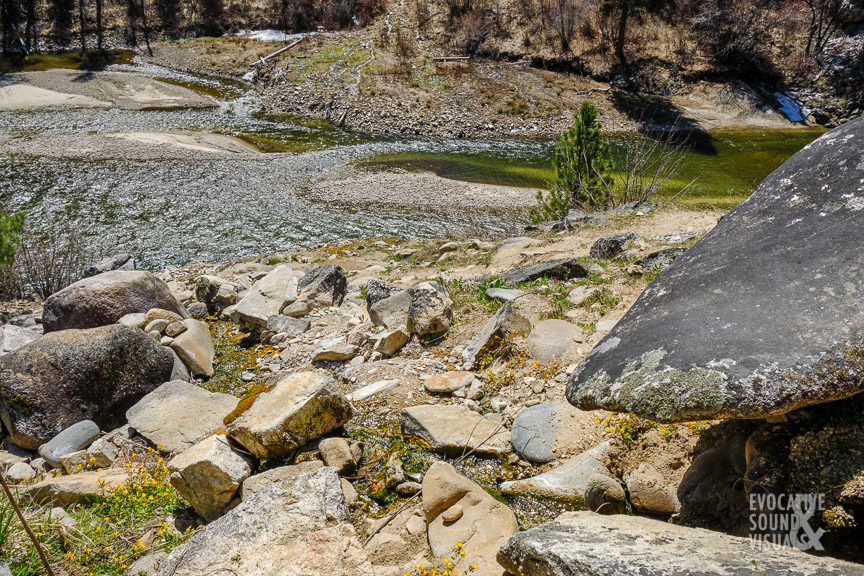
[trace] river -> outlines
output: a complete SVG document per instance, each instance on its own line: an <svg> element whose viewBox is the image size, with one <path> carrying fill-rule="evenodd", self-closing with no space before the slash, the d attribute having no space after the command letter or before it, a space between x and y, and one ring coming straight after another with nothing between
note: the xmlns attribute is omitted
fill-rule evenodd
<svg viewBox="0 0 864 576"><path fill-rule="evenodd" d="M130 251L145 267L158 268L194 261L216 261L359 237L393 235L425 237L467 233L493 235L520 232L526 211L497 207L494 194L471 207L407 201L396 204L348 202L337 191L325 197L311 193L321 181L342 182L356 175L385 170L433 172L451 180L524 187L524 198L534 197L531 188L542 186L549 174L550 141L477 141L399 138L360 134L301 119L260 116L255 98L237 86L148 65L126 64L107 67L110 71L162 78L220 99L218 108L166 110L78 109L0 113L0 201L6 209L26 212L30 226L55 229L71 226L107 251ZM678 182L669 183L669 194L689 183L687 202L726 208L745 197L765 175L821 132L813 130L751 130L713 134L710 149L688 151ZM146 157L111 152L103 137L108 134L167 131L211 132L238 137L268 153L231 156L189 154ZM104 140L93 154L64 153L64 142L76 135Z"/></svg>

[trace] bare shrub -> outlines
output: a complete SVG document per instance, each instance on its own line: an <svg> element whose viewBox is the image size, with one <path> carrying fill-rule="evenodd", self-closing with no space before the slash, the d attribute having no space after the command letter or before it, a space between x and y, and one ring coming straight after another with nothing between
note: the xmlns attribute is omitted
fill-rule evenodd
<svg viewBox="0 0 864 576"><path fill-rule="evenodd" d="M630 203L646 203L656 196L664 185L679 173L687 150L686 137L678 136L678 132L674 127L672 132L665 134L660 137L641 137L628 139L617 167L620 172L615 192L612 196L614 207ZM678 195L686 191L686 186Z"/></svg>
<svg viewBox="0 0 864 576"><path fill-rule="evenodd" d="M0 268L0 295L4 298L28 298L34 296L44 298L82 278L87 267L101 255L97 247L88 244L80 233L70 225L59 224L52 226L40 226L38 230L26 225L15 251L14 261Z"/></svg>
<svg viewBox="0 0 864 576"><path fill-rule="evenodd" d="M771 50L774 45L775 30L779 23L777 16L768 8L743 0L710 0L699 5L699 12L690 20L700 50L714 62L715 66L726 70L743 79L759 79L778 80L780 75L773 62Z"/></svg>
<svg viewBox="0 0 864 576"><path fill-rule="evenodd" d="M459 17L454 24L450 39L450 44L453 51L468 55L472 55L476 53L489 35L491 31L491 21L485 11L478 10L474 10Z"/></svg>
<svg viewBox="0 0 864 576"><path fill-rule="evenodd" d="M415 0L415 17L418 29L421 32L425 32L433 17L432 11L430 5L429 0Z"/></svg>

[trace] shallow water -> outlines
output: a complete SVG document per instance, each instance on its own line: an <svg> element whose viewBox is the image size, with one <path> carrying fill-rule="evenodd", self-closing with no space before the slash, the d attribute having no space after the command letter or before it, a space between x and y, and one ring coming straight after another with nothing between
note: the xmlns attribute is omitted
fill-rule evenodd
<svg viewBox="0 0 864 576"><path fill-rule="evenodd" d="M110 66L107 70L150 75L197 90L220 99L219 108L160 111L78 110L0 114L0 203L7 209L27 212L30 225L69 224L108 250L131 251L146 266L156 268L204 260L215 261L365 236L396 235L427 237L463 232L497 234L520 231L524 214L502 214L491 206L469 211L387 210L376 207L354 207L310 201L303 194L312 182L338 174L350 174L355 165L430 170L448 178L524 186L541 186L548 176L549 141L510 141L490 142L382 137L342 130L320 122L286 117L267 117L256 114L257 104L241 85L136 63ZM227 157L198 156L147 160L102 154L100 159L36 153L27 155L4 153L3 138L26 138L58 134L102 133L168 130L207 131L237 136L272 154ZM716 139L718 154L696 156L686 167L714 184L720 172L728 182L722 185L729 199L745 198L761 177L818 134L811 131L769 133L762 139L747 134L747 145L735 134ZM766 141L775 143L765 153Z"/></svg>
<svg viewBox="0 0 864 576"><path fill-rule="evenodd" d="M699 135L699 141L679 147L682 156L680 168L675 177L666 182L660 193L688 205L727 208L748 197L763 179L787 159L825 131L819 128L763 129L759 127L721 130ZM445 150L385 152L363 159L359 165L369 170L398 168L408 170L433 172L443 177L474 182L485 182L513 186L544 187L552 176L551 159L554 141L536 141L529 146L507 149L494 148L480 153L469 151L453 152ZM613 148L620 153L632 135L613 135Z"/></svg>

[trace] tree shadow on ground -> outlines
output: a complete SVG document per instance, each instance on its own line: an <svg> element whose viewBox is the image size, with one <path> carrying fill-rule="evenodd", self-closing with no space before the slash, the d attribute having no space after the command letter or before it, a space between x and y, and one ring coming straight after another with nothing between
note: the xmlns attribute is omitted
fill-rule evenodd
<svg viewBox="0 0 864 576"><path fill-rule="evenodd" d="M640 94L615 89L610 96L611 103L617 110L639 125L639 131L648 136L665 142L670 145L687 148L700 154L714 155L718 153L711 135L693 119L686 116L681 109L671 102L668 97Z"/></svg>

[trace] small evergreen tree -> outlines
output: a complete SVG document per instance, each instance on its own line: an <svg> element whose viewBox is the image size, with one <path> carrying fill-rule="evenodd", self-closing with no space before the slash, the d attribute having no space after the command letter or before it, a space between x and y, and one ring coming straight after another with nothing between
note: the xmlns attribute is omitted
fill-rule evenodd
<svg viewBox="0 0 864 576"><path fill-rule="evenodd" d="M531 211L531 218L536 223L552 220L560 220L564 218L571 207L575 206L586 210L602 210L608 207L611 194L613 159L608 139L603 134L596 107L589 103L583 103L574 117L574 124L560 138L555 148L553 163L553 177L549 184L549 191L545 196L541 191L537 193L538 206Z"/></svg>

